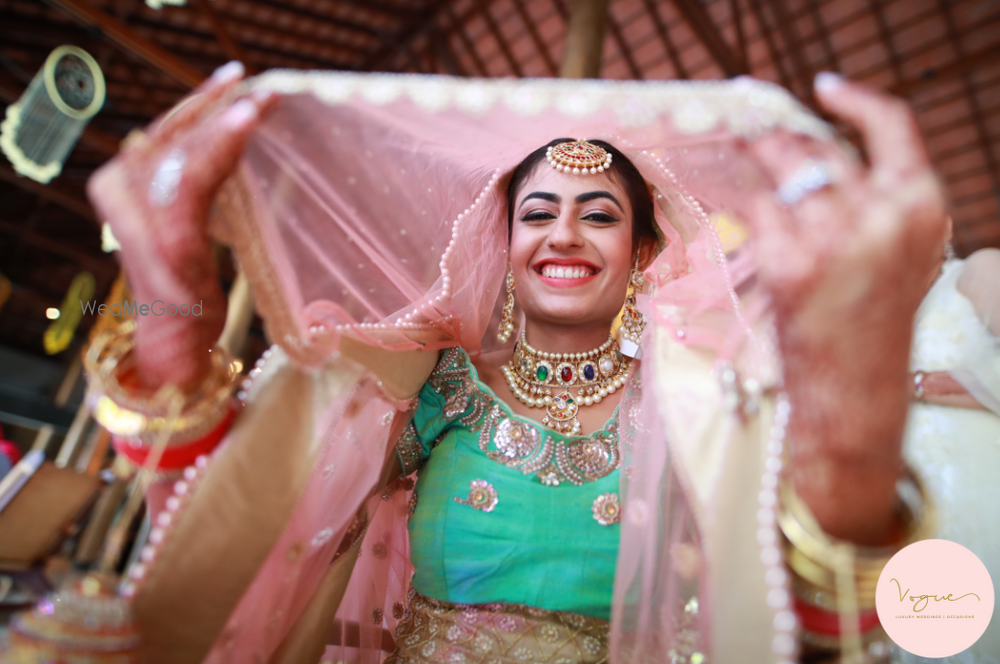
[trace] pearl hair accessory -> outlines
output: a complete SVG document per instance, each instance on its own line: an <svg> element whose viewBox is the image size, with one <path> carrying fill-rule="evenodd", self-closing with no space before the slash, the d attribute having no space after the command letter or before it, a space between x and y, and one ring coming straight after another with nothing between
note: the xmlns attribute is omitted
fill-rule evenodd
<svg viewBox="0 0 1000 664"><path fill-rule="evenodd" d="M582 139L575 141L561 143L547 148L546 159L557 171L576 174L597 174L610 168L612 160L611 153L599 146Z"/></svg>

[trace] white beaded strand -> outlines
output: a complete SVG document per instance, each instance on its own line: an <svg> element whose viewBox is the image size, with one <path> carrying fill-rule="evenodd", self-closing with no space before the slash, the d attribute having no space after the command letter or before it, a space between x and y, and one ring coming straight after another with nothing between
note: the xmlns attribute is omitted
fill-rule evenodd
<svg viewBox="0 0 1000 664"><path fill-rule="evenodd" d="M797 617L793 611L790 592L790 581L779 546L780 542L776 512L778 499L777 492L780 474L784 464L783 457L791 408L787 395L781 392L776 399L774 417L770 431L770 436L758 500L759 509L757 515L758 526L757 541L760 548L760 558L765 567L764 581L768 588L767 603L773 612L772 623L773 628L772 651L778 664L793 664L796 658L796 632L798 624Z"/></svg>

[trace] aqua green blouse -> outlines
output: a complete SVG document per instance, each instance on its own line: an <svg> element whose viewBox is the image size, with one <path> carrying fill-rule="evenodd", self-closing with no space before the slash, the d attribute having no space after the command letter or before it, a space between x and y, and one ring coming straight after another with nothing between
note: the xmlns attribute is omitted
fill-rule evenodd
<svg viewBox="0 0 1000 664"><path fill-rule="evenodd" d="M405 473L419 467L416 506L409 523L411 557L416 571L412 585L419 593L443 601L467 604L506 602L609 619L620 531L618 491L620 454L618 448L617 413L602 430L588 437L566 437L512 411L480 379L467 354L459 349L448 349L423 388L414 419L396 448Z"/></svg>

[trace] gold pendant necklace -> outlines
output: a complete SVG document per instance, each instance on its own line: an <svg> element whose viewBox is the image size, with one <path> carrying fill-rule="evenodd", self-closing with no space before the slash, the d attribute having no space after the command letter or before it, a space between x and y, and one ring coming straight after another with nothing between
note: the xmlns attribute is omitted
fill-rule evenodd
<svg viewBox="0 0 1000 664"><path fill-rule="evenodd" d="M523 331L515 347L513 357L502 369L510 390L524 405L547 409L541 423L565 435L580 435L582 428L577 416L581 408L601 402L608 394L612 394L623 385L628 373L631 359L622 356L618 343L611 336L598 348L583 353L550 353L536 350L528 344ZM569 389L576 389L576 394L571 393Z"/></svg>

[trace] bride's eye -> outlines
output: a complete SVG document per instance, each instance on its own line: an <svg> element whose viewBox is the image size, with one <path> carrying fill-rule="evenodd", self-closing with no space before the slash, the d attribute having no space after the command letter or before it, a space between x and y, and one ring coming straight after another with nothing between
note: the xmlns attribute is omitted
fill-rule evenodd
<svg viewBox="0 0 1000 664"><path fill-rule="evenodd" d="M616 218L604 212L591 212L584 216L583 220L600 222L603 223L611 223L617 221Z"/></svg>
<svg viewBox="0 0 1000 664"><path fill-rule="evenodd" d="M533 211L521 217L521 221L525 221L546 220L554 219L557 217L555 215L547 211Z"/></svg>

